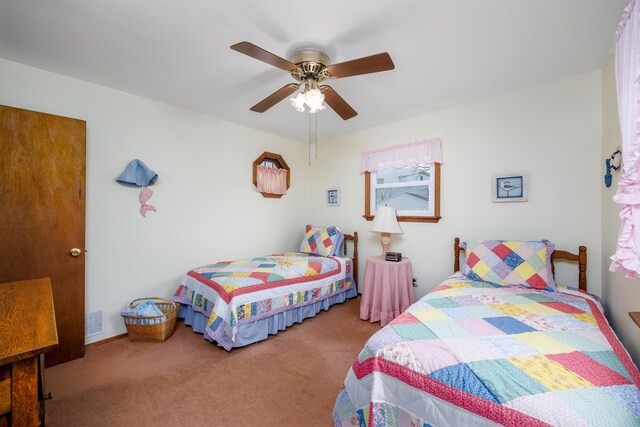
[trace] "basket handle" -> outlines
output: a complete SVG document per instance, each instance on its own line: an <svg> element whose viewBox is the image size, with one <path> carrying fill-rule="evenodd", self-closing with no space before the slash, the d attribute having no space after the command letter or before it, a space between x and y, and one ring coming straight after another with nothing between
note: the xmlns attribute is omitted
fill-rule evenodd
<svg viewBox="0 0 640 427"><path fill-rule="evenodd" d="M146 298L141 298L133 300L129 305L129 308L134 308L136 307L138 303L145 301L151 301L149 300L156 302L156 301L160 302L167 303L175 304L175 302L165 298L155 297L148 297Z"/></svg>

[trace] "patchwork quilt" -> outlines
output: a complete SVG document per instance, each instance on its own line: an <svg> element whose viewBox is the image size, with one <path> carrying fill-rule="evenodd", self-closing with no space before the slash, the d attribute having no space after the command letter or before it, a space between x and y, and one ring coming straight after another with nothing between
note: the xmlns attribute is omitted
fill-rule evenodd
<svg viewBox="0 0 640 427"><path fill-rule="evenodd" d="M605 319L600 302L588 293L564 287L553 291L520 286L506 286L472 280L458 273L452 276L369 339L350 370L334 406L333 418L335 425L350 426L528 426L640 426L640 374Z"/></svg>
<svg viewBox="0 0 640 427"><path fill-rule="evenodd" d="M248 259L215 263L193 269L183 278L174 296L174 301L189 306L208 317L207 327L205 332L227 350L234 348L236 332L241 325L269 317L277 313L315 303L329 297L351 289L354 285L352 278L352 264L350 258L317 256L300 253L286 253Z"/></svg>

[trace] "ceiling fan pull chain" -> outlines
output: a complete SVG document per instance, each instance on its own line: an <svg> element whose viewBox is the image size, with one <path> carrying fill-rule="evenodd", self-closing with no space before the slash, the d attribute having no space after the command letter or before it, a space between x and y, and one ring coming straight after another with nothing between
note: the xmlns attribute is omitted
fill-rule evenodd
<svg viewBox="0 0 640 427"><path fill-rule="evenodd" d="M317 144L317 118L318 114L308 113L309 119L309 166L312 159L317 159L317 151L318 153Z"/></svg>

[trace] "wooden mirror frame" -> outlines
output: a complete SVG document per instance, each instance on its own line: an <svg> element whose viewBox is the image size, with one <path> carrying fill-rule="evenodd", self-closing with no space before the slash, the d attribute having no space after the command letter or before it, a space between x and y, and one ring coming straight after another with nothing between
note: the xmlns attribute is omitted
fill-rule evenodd
<svg viewBox="0 0 640 427"><path fill-rule="evenodd" d="M270 160L280 165L279 169L284 169L287 171L286 184L286 189L288 190L290 186L290 169L289 167L281 155L269 152L265 152L253 162L253 184L257 187L257 167L261 165L265 160ZM261 195L266 198L281 198L284 194L277 194L260 192Z"/></svg>

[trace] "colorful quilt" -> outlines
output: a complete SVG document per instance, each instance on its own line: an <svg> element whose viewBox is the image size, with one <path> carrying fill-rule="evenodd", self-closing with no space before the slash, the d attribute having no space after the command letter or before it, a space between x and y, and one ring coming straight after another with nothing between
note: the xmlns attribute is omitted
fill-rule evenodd
<svg viewBox="0 0 640 427"><path fill-rule="evenodd" d="M555 291L538 290L523 286L505 286L471 280L456 273L369 339L350 370L335 404L333 415L335 426L486 426L499 424L510 426L640 426L640 373L606 321L599 301L588 293L561 287Z"/></svg>
<svg viewBox="0 0 640 427"><path fill-rule="evenodd" d="M174 301L190 306L197 312L202 313L208 317L207 327L205 333L229 351L234 346L236 333L241 325L269 317L277 313L315 303L329 297L351 289L354 285L351 272L352 264L350 258L317 256L300 253L286 253L255 258L215 263L193 269L183 278L174 296Z"/></svg>

